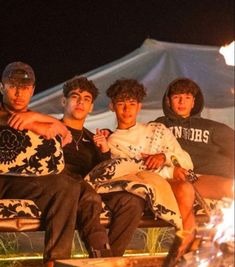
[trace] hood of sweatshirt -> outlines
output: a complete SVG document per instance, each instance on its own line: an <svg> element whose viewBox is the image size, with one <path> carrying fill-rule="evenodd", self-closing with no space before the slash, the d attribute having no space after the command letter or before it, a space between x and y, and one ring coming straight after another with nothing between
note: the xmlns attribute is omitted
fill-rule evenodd
<svg viewBox="0 0 235 267"><path fill-rule="evenodd" d="M201 115L201 113L204 107L204 100L203 95L200 89L200 87L195 97L195 102L194 107L191 112L191 116L187 118L183 118L175 113L170 107L169 100L169 87L168 87L163 97L162 104L163 111L166 117L172 120L185 121L190 120L191 117L200 117Z"/></svg>

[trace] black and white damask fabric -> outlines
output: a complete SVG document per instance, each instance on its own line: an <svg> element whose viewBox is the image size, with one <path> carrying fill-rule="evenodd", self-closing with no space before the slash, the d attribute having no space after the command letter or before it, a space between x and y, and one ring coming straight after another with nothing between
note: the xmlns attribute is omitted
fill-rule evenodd
<svg viewBox="0 0 235 267"><path fill-rule="evenodd" d="M182 224L179 210L175 198L167 181L155 173L146 170L142 163L142 160L129 159L123 158L117 158L102 162L95 167L84 179L91 184L98 193L106 193L118 191L126 191L144 198L148 204L148 206L153 212L156 218L160 218L180 228ZM194 211L195 215L204 215L206 214L204 210L196 200L194 204ZM205 200L212 210L216 210L218 206L218 200L206 199Z"/></svg>
<svg viewBox="0 0 235 267"><path fill-rule="evenodd" d="M152 210L156 218L160 218L170 223L180 229L182 228L182 221L179 209L176 200L169 184L166 180L157 174L150 171L146 171L145 168L140 160L132 160L124 158L118 158L114 159L108 160L97 165L84 179L93 186L98 193L105 193L121 191L126 191L136 195L146 200L150 209Z"/></svg>
<svg viewBox="0 0 235 267"><path fill-rule="evenodd" d="M0 126L0 175L38 176L60 173L64 167L64 162L63 151L61 147L61 141L59 136L53 139L47 140L40 136L28 130L18 131L14 129L7 126Z"/></svg>
<svg viewBox="0 0 235 267"><path fill-rule="evenodd" d="M31 200L10 199L9 199L0 199L0 219L12 218L40 218L41 214L41 212L35 203Z"/></svg>

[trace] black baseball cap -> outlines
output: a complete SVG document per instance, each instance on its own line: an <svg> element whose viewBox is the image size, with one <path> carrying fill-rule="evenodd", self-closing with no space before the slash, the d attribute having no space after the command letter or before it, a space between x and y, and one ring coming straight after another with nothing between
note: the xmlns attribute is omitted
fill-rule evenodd
<svg viewBox="0 0 235 267"><path fill-rule="evenodd" d="M2 82L5 83L15 84L20 85L18 84L27 85L34 85L35 83L35 75L33 70L31 66L25 63L21 62L14 62L9 64L5 67L5 68L2 74Z"/></svg>

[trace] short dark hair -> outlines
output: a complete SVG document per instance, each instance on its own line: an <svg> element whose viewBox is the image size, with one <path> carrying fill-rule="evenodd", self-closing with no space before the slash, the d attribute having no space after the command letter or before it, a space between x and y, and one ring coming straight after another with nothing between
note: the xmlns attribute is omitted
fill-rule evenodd
<svg viewBox="0 0 235 267"><path fill-rule="evenodd" d="M167 94L169 97L176 94L185 93L190 93L195 97L198 92L199 90L200 92L200 88L193 80L186 78L178 78L174 80L168 85L167 93L168 91L168 94Z"/></svg>
<svg viewBox="0 0 235 267"><path fill-rule="evenodd" d="M121 79L116 81L106 90L106 92L107 96L112 99L113 102L120 99L122 100L127 99L135 99L139 102L141 102L146 95L146 92L145 87L136 80L132 79Z"/></svg>
<svg viewBox="0 0 235 267"><path fill-rule="evenodd" d="M63 86L63 93L66 98L70 92L74 90L78 89L82 92L85 91L89 92L92 96L92 101L94 101L97 97L99 93L97 88L93 82L85 77L80 76L76 76L71 79L65 82Z"/></svg>

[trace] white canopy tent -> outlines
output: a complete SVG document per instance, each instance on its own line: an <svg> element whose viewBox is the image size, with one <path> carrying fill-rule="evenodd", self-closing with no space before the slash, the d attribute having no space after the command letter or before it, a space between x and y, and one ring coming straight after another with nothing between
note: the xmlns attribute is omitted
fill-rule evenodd
<svg viewBox="0 0 235 267"><path fill-rule="evenodd" d="M98 68L83 75L94 81L100 92L95 104L94 112L88 118L86 122L86 127L94 132L96 128L107 128L114 129L116 125L114 114L108 110L108 104L109 100L106 96L105 92L109 85L117 79L124 78L132 78L136 79L145 85L147 89L147 96L144 101L142 110L139 117L139 121L149 121L154 119L163 114L162 112L161 103L163 95L169 82L178 77L187 77L192 79L197 82L202 89L205 99L205 108L201 116L223 122L234 128L234 67L226 65L224 58L219 52L219 47L193 45L162 42L150 39L146 39L142 45L131 53L120 59ZM60 102L63 83L56 86L34 96L31 103L30 108L34 110L60 117L63 111Z"/></svg>

